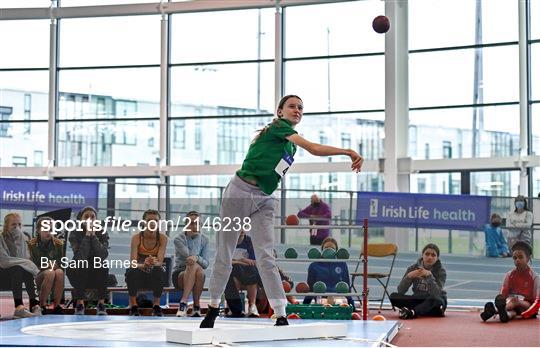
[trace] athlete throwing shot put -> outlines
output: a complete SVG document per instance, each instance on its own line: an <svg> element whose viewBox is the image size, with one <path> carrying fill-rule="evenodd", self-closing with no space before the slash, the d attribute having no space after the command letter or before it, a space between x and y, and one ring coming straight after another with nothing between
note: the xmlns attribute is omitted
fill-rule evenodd
<svg viewBox="0 0 540 348"><path fill-rule="evenodd" d="M282 178L293 163L297 145L316 156L346 155L350 157L352 162L351 168L355 172L360 171L364 159L353 150L333 147L310 142L299 135L294 128L301 121L303 114L303 103L299 96L287 95L281 99L277 107L277 117L269 124L261 130L251 144L241 168L231 180L223 193L220 215L222 221L242 221L242 228L236 228L235 223L228 225L222 222L222 228L217 234L216 255L209 284L209 290L211 298L207 313L200 325L201 328L212 328L219 313L219 304L232 269L232 258L241 229L249 233L252 239L260 276L271 306L277 318L275 326L288 325L285 308L287 302L273 254L274 242L274 230L275 200L273 194Z"/></svg>

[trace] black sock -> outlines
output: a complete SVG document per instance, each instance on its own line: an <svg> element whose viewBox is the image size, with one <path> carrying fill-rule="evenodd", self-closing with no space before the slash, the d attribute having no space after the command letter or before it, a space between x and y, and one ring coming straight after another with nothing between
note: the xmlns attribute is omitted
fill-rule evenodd
<svg viewBox="0 0 540 348"><path fill-rule="evenodd" d="M215 308L209 305L208 308L207 312L203 320L202 322L201 320L200 328L213 328L214 326L215 319L219 316L219 307Z"/></svg>
<svg viewBox="0 0 540 348"><path fill-rule="evenodd" d="M14 299L15 308L16 307L17 307L21 305L23 305L23 300L21 299Z"/></svg>
<svg viewBox="0 0 540 348"><path fill-rule="evenodd" d="M35 299L30 299L30 308L32 308L36 305L39 305L39 301Z"/></svg>

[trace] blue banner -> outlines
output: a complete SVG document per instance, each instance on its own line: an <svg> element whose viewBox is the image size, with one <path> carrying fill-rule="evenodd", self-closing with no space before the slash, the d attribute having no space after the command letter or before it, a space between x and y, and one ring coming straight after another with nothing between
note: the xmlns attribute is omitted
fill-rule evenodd
<svg viewBox="0 0 540 348"><path fill-rule="evenodd" d="M99 184L98 182L82 182L70 181L0 178L0 204L1 208L35 210L42 210L64 208L80 209L85 206L92 206L97 208Z"/></svg>
<svg viewBox="0 0 540 348"><path fill-rule="evenodd" d="M358 192L357 221L361 222L364 218L368 218L370 226L404 227L467 230L480 230L484 224L489 223L490 215L491 197L481 196L459 195L419 194L382 192Z"/></svg>

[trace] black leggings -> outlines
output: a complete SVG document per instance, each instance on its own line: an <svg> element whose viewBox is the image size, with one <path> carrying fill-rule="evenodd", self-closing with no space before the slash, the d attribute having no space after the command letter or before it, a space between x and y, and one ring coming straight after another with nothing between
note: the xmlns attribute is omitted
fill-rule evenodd
<svg viewBox="0 0 540 348"><path fill-rule="evenodd" d="M76 300L81 299L81 300L86 298L86 289L96 289L97 291L96 296L100 299L107 299L107 285L109 270L108 268L95 268L68 268L66 272L69 280L74 289L73 294L73 299Z"/></svg>
<svg viewBox="0 0 540 348"><path fill-rule="evenodd" d="M141 270L137 268L129 268L126 270L125 279L127 284L129 296L136 296L139 290L148 289L152 290L154 298L158 298L162 296L164 284L166 284L165 279L166 275L165 270L161 267L153 267L150 272L146 272Z"/></svg>
<svg viewBox="0 0 540 348"><path fill-rule="evenodd" d="M393 306L400 308L406 307L415 311L416 315L421 316L441 316L446 309L447 305L447 300L446 296L417 295L404 295L396 293L392 293L390 296L390 300ZM443 309L441 313L441 305Z"/></svg>
<svg viewBox="0 0 540 348"><path fill-rule="evenodd" d="M30 300L36 300L38 296L36 289L36 285L34 276L29 272L25 270L20 266L14 266L4 269L0 269L0 279L9 279L14 301L18 304L17 300L22 302L23 295L22 294L22 284L24 283L25 288L27 293Z"/></svg>

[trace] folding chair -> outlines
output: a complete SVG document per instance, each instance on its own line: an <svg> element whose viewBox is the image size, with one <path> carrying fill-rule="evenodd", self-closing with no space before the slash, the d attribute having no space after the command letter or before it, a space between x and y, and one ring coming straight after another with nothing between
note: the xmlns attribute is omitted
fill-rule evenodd
<svg viewBox="0 0 540 348"><path fill-rule="evenodd" d="M368 244L368 258L374 257L378 257L382 258L392 256L392 262L388 273L367 273L367 278L376 279L383 287L384 292L380 303L379 310L381 310L385 297L386 296L390 297L387 289L397 254L398 249L396 244L388 243L380 243L378 244ZM360 256L354 271L350 273L351 277L351 289L358 293L358 292L354 284L356 277L362 277L364 276L363 272L358 271L363 259L363 249L361 249ZM379 301L379 299L375 299L374 301ZM386 278L386 282L382 281ZM391 309L395 309L393 305Z"/></svg>

